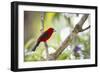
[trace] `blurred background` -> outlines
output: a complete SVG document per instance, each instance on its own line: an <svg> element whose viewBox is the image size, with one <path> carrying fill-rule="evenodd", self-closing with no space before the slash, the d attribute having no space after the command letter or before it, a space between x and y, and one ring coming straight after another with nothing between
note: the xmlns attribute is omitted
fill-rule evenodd
<svg viewBox="0 0 100 73"><path fill-rule="evenodd" d="M41 43L40 43L35 52L29 53L27 52L29 51L33 48L38 38L41 34L42 23L41 18L42 20L41 16L44 15L44 31L51 27L55 29L56 30L51 37L47 42L48 46L49 54L54 53L62 43L70 34L74 28L75 26L79 21L84 14L76 13L67 13L51 12L45 12L29 11L24 11L24 50L25 48L24 55L24 60L25 62L34 61L41 61L46 58L46 56L45 49L46 49L43 42ZM82 32L81 32L76 36L74 38L69 46L65 48L65 49L61 55L56 59L59 60L67 60L88 59L90 58L90 29L86 30ZM90 14L88 18L85 22L83 26L83 28L87 27L87 26L92 23L90 23Z"/></svg>

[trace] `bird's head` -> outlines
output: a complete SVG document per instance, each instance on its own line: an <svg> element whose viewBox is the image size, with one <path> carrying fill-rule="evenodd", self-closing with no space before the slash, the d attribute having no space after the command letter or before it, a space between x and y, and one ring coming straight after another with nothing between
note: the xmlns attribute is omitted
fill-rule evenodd
<svg viewBox="0 0 100 73"><path fill-rule="evenodd" d="M48 31L50 32L54 32L57 31L53 28L49 28Z"/></svg>

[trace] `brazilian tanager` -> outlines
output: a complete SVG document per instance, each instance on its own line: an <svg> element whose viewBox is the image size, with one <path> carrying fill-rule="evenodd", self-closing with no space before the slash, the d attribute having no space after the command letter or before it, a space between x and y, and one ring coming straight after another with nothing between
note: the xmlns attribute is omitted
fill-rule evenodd
<svg viewBox="0 0 100 73"><path fill-rule="evenodd" d="M41 42L47 42L47 41L51 36L52 34L55 30L52 28L50 28L48 29L39 36L41 37L38 38L36 43L32 50L33 51L35 51L38 46L40 43Z"/></svg>

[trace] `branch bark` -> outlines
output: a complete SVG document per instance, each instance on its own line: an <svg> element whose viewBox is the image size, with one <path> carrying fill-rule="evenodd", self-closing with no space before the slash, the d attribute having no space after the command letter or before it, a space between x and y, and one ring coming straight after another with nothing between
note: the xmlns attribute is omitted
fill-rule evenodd
<svg viewBox="0 0 100 73"><path fill-rule="evenodd" d="M75 36L80 32L84 31L90 28L90 26L84 29L82 29L82 27L87 18L88 18L89 14L85 14L85 16L84 14L78 23L77 23L73 31L72 32L64 41L59 47L56 51L55 53L49 55L49 60L56 60L59 56L64 50L71 42L72 41L74 36Z"/></svg>

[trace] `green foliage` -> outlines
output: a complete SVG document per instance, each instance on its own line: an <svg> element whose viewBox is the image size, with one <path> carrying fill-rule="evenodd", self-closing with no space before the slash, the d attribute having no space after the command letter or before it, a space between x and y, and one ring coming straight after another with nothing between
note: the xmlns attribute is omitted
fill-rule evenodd
<svg viewBox="0 0 100 73"><path fill-rule="evenodd" d="M35 53L33 55L29 55L25 56L25 60L23 60L27 62L28 61L37 61L41 60L41 56L39 54Z"/></svg>
<svg viewBox="0 0 100 73"><path fill-rule="evenodd" d="M71 53L67 51L64 52L56 59L61 60L70 59L70 55Z"/></svg>

